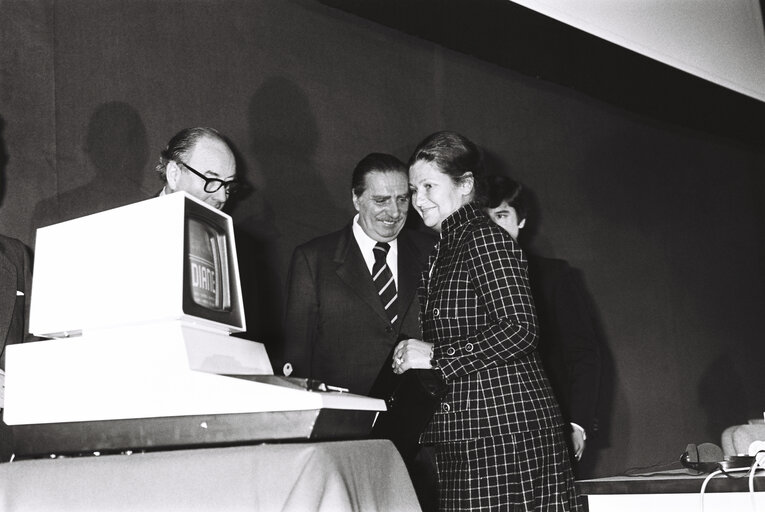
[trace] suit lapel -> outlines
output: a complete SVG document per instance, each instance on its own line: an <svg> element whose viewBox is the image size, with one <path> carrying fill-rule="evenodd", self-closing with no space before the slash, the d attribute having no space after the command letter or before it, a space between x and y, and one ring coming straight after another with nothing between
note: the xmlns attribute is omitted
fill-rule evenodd
<svg viewBox="0 0 765 512"><path fill-rule="evenodd" d="M17 286L17 275L16 268L4 253L2 244L0 244L0 347L4 343L11 323L13 310L15 305Z"/></svg>
<svg viewBox="0 0 765 512"><path fill-rule="evenodd" d="M342 233L335 252L334 260L337 265L336 272L339 278L351 289L382 319L387 322L388 318L372 281L371 276L358 246L353 236L350 224Z"/></svg>

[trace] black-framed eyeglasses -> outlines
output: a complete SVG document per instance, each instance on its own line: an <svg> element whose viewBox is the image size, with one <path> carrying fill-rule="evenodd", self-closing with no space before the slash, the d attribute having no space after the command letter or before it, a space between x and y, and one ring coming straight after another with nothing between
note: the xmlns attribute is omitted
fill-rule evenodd
<svg viewBox="0 0 765 512"><path fill-rule="evenodd" d="M176 160L176 162L182 165L194 174L204 180L204 190L208 193L216 193L221 187L225 187L225 191L227 196L235 195L238 190L240 185L236 179L226 181L216 178L210 178L190 166L186 163L180 160Z"/></svg>

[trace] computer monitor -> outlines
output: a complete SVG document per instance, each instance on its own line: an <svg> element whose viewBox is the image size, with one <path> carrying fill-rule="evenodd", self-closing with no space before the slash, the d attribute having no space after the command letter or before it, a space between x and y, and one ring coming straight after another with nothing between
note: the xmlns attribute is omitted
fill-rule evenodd
<svg viewBox="0 0 765 512"><path fill-rule="evenodd" d="M7 346L4 422L13 426L18 453L73 452L248 442L255 440L368 433L378 412L386 409L384 401L350 394L309 390L305 383L275 377L263 343L229 335L246 330L232 218L183 193L179 192L38 229L30 311L30 331L45 340Z"/></svg>
<svg viewBox="0 0 765 512"><path fill-rule="evenodd" d="M30 331L40 337L73 337L89 329L111 328L155 322L175 320L228 333L246 330L232 221L229 216L184 193L179 192L38 229L30 317Z"/></svg>

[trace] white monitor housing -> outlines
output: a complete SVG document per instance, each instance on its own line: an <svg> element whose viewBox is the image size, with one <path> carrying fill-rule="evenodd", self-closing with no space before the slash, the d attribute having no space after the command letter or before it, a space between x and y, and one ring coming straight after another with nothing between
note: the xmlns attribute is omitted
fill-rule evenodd
<svg viewBox="0 0 765 512"><path fill-rule="evenodd" d="M48 340L7 346L4 422L14 426L203 415L293 411L346 410L375 412L385 410L385 401L344 393L313 392L297 386L273 385L273 371L263 344L229 335L246 329L231 217L183 193L175 193L38 229L32 289L30 331Z"/></svg>
<svg viewBox="0 0 765 512"><path fill-rule="evenodd" d="M40 337L69 337L89 330L137 325L176 320L188 325L226 333L246 331L232 220L229 216L184 193L175 193L42 228L37 231L29 331ZM217 261L199 265L193 260L198 258L192 249L194 226L205 224L219 239L205 241L217 245L214 249L207 248L206 254ZM193 295L213 287L227 302L226 307L204 307L204 300L194 301Z"/></svg>

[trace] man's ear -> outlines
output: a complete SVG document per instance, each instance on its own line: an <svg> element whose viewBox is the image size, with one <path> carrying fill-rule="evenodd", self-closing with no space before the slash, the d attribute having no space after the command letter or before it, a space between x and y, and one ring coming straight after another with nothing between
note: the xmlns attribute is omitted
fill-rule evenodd
<svg viewBox="0 0 765 512"><path fill-rule="evenodd" d="M352 200L354 207L357 210L355 211L360 211L359 201L359 197L354 193L356 192L352 192Z"/></svg>
<svg viewBox="0 0 765 512"><path fill-rule="evenodd" d="M165 173L168 186L170 190L174 191L177 189L177 185L179 177L181 171L179 167L176 162L171 160L166 166L166 173Z"/></svg>
<svg viewBox="0 0 765 512"><path fill-rule="evenodd" d="M526 220L524 217L518 224L518 228L521 229L525 227L525 224Z"/></svg>

